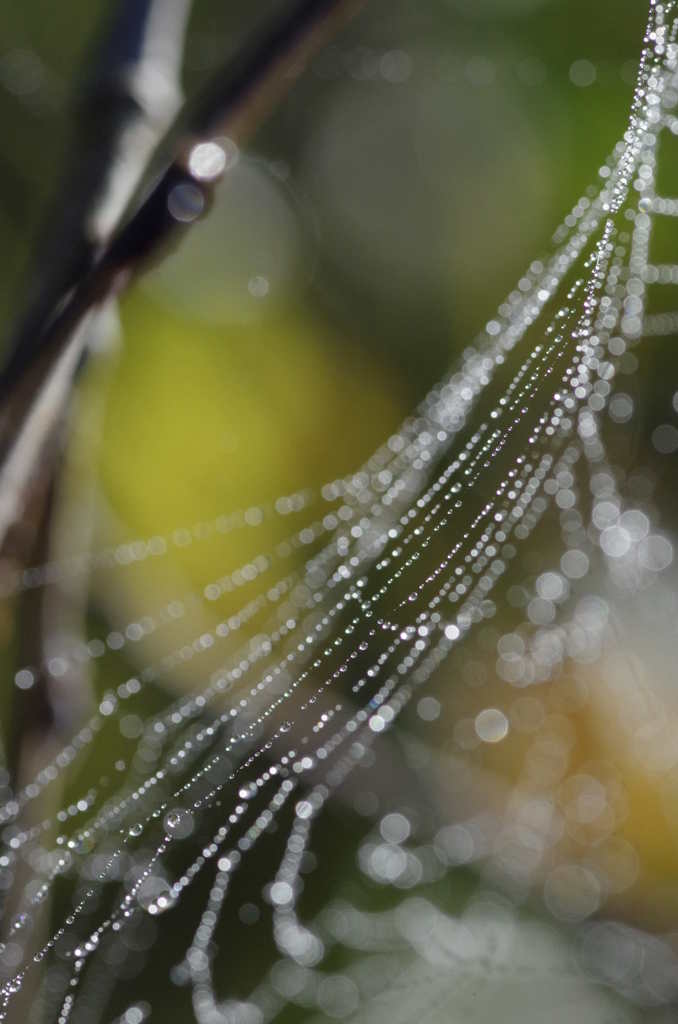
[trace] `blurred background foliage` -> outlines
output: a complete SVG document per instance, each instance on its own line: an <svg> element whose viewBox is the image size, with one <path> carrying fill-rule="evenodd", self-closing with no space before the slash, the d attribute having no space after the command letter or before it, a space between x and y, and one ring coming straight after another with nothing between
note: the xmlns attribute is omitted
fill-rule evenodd
<svg viewBox="0 0 678 1024"><path fill-rule="evenodd" d="M551 228L591 180L624 124L645 11L636 3L601 5L592 20L584 5L551 3L455 3L372 5L320 56L228 174L210 216L126 299L122 313L125 342L111 388L101 458L103 488L126 533L150 534L332 479L357 467L453 362L530 261L548 242ZM27 112L20 113L11 160L37 174L26 209L39 218L42 196L50 194L39 154L64 147L75 57L56 26L47 34L43 23L32 52L63 83L64 107L29 131ZM239 5L196 4L188 39L185 85L188 96L265 15ZM93 32L98 12L89 7L83 18ZM16 252L30 235L23 217ZM25 33L39 32L27 14Z"/></svg>
<svg viewBox="0 0 678 1024"><path fill-rule="evenodd" d="M257 508L281 494L319 485L354 470L389 434L465 348L532 259L548 245L551 231L586 187L625 128L647 5L628 0L433 0L427 3L372 0L361 15L315 60L249 147L234 160L208 217L129 292L121 307L122 345L94 364L80 391L67 463L64 519L95 471L95 547L136 536L165 535L238 508ZM89 47L111 4L92 0L55 4L34 1L3 6L0 57L0 122L6 142L0 154L0 219L4 256L0 287L0 317L7 325L17 304L25 264L52 203L68 204L68 188L54 196ZM258 528L173 548L169 559L94 578L90 631L95 634L206 584L280 542L291 530L285 517L273 517ZM639 886L616 909L633 921L666 927L674 920L675 837L662 809L662 795L625 748L616 752L632 805L619 836L633 842L644 867ZM190 21L183 85L189 97L276 5L199 0ZM97 663L95 685L102 690L233 610L243 601L241 590L214 604L204 599L176 630ZM615 737L604 729L613 701L603 686L594 703L572 701L580 764L608 756ZM435 727L444 749L458 718L474 714L478 688L486 705L501 686L481 660L479 669L457 666L472 682L448 693L445 713ZM519 743L483 755L482 767L511 785L524 756ZM352 886L354 835L336 849L337 885ZM204 668L181 667L166 681L175 691L204 685ZM272 953L255 928L260 953L233 954L240 970L252 972ZM102 765L114 761L119 734L113 726L91 757ZM454 906L466 887L462 874L459 887L438 888L437 898ZM545 715L562 715L558 694L546 698ZM618 1021L607 1004L584 1019ZM163 699L150 691L140 711L146 714ZM659 914L667 882L671 885L670 913ZM8 612L5 636L12 642L13 619ZM548 552L532 552L535 571ZM69 542L78 551L77 525ZM676 701L665 704L671 722Z"/></svg>

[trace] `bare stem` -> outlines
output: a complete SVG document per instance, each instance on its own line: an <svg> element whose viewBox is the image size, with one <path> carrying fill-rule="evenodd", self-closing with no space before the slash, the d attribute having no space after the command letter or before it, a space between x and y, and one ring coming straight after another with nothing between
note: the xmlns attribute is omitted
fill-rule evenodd
<svg viewBox="0 0 678 1024"><path fill-rule="evenodd" d="M39 246L30 298L13 336L13 358L30 349L31 341L54 302L77 283L79 273L93 264L97 250L110 239L162 133L166 131L180 103L179 71L190 0L121 0L97 50L79 102L80 114L73 159L65 177L73 201L60 208L52 229L45 232L49 244ZM92 310L70 338L55 369L32 398L24 380L11 396L13 402L26 400L26 414L3 471L4 485L0 491L0 512L10 525L23 513L20 532L15 530L11 545L13 557L23 563L49 557L59 452L65 432L71 381L84 352L90 349L95 336L100 346L115 317L103 317ZM50 588L24 601L22 634L32 640L23 654L36 668L38 682L24 695L34 730L54 728L58 715L50 715L49 681L44 678L44 622L49 616L47 607L54 596ZM17 503L27 463L34 463L22 504Z"/></svg>
<svg viewBox="0 0 678 1024"><path fill-rule="evenodd" d="M12 359L29 349L58 301L91 268L100 249L112 236L159 140L174 117L180 101L179 71L190 0L121 0L92 63L94 70L83 87L73 160L64 179L69 201L51 218L36 256L25 306L10 341ZM20 529L2 533L2 546L23 564L60 556L51 548L62 539L53 529L59 494L60 449L66 432L72 379L83 356L116 320L91 310L67 342L51 374L35 380L38 389L31 394L31 379L20 382L3 413L11 440L13 409L23 409L0 478L0 513L9 528L21 519ZM15 694L9 767L19 790L79 727L92 699L85 667L56 680L48 673L49 650L66 630L81 631L84 625L85 591L65 592L57 584L25 595L20 607L21 661L34 672L33 686ZM24 888L18 876L3 909L3 931L20 908ZM37 819L53 817L60 797L57 786L32 811ZM31 934L34 944L46 925L47 907L42 907ZM25 1019L26 1007L20 999L13 1011L13 1019Z"/></svg>
<svg viewBox="0 0 678 1024"><path fill-rule="evenodd" d="M300 73L307 60L360 4L360 0L300 0L255 41L254 45L218 76L193 107L175 149L176 157L126 224L101 252L88 272L63 298L39 330L14 351L0 378L0 547L10 525L19 517L29 482L43 458L50 457L49 442L87 346L82 324L95 308L119 292L171 238L176 236L208 206L217 176L207 178L189 159L197 144L225 134L241 144Z"/></svg>

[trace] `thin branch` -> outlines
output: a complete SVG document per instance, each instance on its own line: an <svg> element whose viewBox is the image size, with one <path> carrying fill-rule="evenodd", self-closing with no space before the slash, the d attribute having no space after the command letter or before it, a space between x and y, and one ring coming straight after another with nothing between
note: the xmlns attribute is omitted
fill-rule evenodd
<svg viewBox="0 0 678 1024"><path fill-rule="evenodd" d="M23 309L9 340L8 350L12 357L29 349L43 330L58 301L91 269L97 253L110 240L160 138L170 125L181 104L180 69L184 32L191 0L121 0L95 49L76 101L77 117L71 147L72 157L62 177L54 204L36 248Z"/></svg>
<svg viewBox="0 0 678 1024"><path fill-rule="evenodd" d="M48 243L39 247L34 272L34 305L29 305L14 334L14 356L28 349L41 321L65 288L72 288L83 268L92 268L97 251L113 234L163 132L167 130L180 103L180 71L184 32L191 0L121 0L93 56L91 70L81 90L78 127L72 165L64 176L74 200L58 211L53 227L45 232ZM25 510L14 499L20 493L26 464L38 465L48 436L50 453L59 452L72 377L83 354L96 336L99 347L116 316L104 318L93 310L73 334L54 373L48 376L28 407L20 445L14 445L4 469L4 486L0 492L0 516L15 521L23 510L22 527L12 541L12 555L24 562L36 557L35 547L47 557L53 515L56 459L49 460L46 472L33 473ZM31 664L42 665L42 630L33 627L49 616L50 589L44 599L40 593L21 610L34 626L25 632L31 637ZM49 707L48 685L39 671L39 680L25 698ZM36 728L42 716L34 715Z"/></svg>
<svg viewBox="0 0 678 1024"><path fill-rule="evenodd" d="M92 71L83 86L73 158L60 193L67 192L70 201L51 218L34 265L25 310L10 341L13 358L30 348L57 302L93 266L96 255L113 234L159 140L172 121L180 102L179 78L185 27L191 0L122 0L95 54ZM37 387L31 398L32 373L12 398L26 402L18 442L9 446L0 489L0 516L10 526L24 512L20 537L14 539L14 555L24 561L49 558L57 499L58 458L45 459L59 454L74 373L83 355L116 319L92 309L65 345L53 372L35 380ZM50 644L59 641L58 633L81 625L83 594L71 592L66 596L49 588L26 596L21 609L21 657L36 676L30 689L16 695L9 765L19 788L61 746L63 733L71 734L78 726L90 700L88 683L82 672L55 679L47 671ZM5 922L12 918L11 901L2 908ZM34 813L50 816L42 804ZM17 882L12 894L20 894L24 887ZM48 797L58 801L58 787ZM46 462L46 473L37 471ZM17 1019L24 1014L20 1003Z"/></svg>
<svg viewBox="0 0 678 1024"><path fill-rule="evenodd" d="M120 291L168 241L200 216L208 204L221 169L213 137L227 135L240 145L299 74L307 60L360 4L361 0L300 0L212 83L192 109L175 151L177 155L133 216L103 252L81 282L68 293L47 323L19 348L15 350L0 379L0 546L11 523L20 515L24 495L66 398L85 347L78 329L95 307ZM56 377L60 382L60 388L48 386ZM213 146L212 150L201 150L201 145ZM214 160L199 158L213 154Z"/></svg>
<svg viewBox="0 0 678 1024"><path fill-rule="evenodd" d="M23 311L9 340L9 362L28 359L59 301L90 271L99 252L112 236L160 138L171 124L181 101L179 79L185 29L191 0L121 0L93 55L89 73L80 92L77 123L70 162L57 193L59 199L37 248ZM63 434L61 425L74 374L88 345L88 335L85 329L68 341L55 372L42 379L39 371L15 390L10 385L0 405L0 447L8 457L0 472L0 549L4 549L7 531L23 514L28 493L32 496L33 511L25 525L30 533L31 523L46 523L39 507L49 485L42 470L52 464ZM26 539L22 536L19 557L25 558Z"/></svg>

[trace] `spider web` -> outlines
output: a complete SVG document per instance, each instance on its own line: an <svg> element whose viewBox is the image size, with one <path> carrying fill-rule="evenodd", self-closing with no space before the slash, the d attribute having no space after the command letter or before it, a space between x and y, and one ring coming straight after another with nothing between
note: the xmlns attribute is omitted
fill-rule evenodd
<svg viewBox="0 0 678 1024"><path fill-rule="evenodd" d="M106 694L75 736L0 806L3 871L15 906L4 936L1 1020L10 1017L26 991L47 1020L109 1020L133 960L145 954L202 1024L260 1022L302 1014L359 1020L484 1019L498 1012L524 1017L518 979L551 1019L568 1019L580 999L582 1019L620 1021L618 995L644 1006L668 1007L678 997L676 963L670 944L605 917L605 904L633 881L633 849L614 835L613 782L587 774L566 776L577 808L604 796L608 817L577 812L575 825L601 854L596 865L576 859L560 840L548 801L524 784L504 807L472 758L522 728L538 736L529 756L542 774L567 753L567 726L561 721L524 725L537 710L527 688L546 681L562 695L564 670L610 658L624 628L651 599L653 627L671 631L670 578L674 547L641 503L627 498L609 457L605 414L621 407L615 381L638 364L634 349L643 337L673 334L678 313L652 311L647 289L678 282L678 265L652 263L649 242L655 220L678 217L678 200L655 192L661 140L678 133L678 52L674 3L652 3L627 130L590 188L557 229L549 256L534 261L457 366L392 437L350 477L158 536L26 570L5 581L6 594L153 559L231 531L254 531L270 516L303 517L285 542L210 580L202 595L182 594L117 630L58 650L45 666L52 675L174 628L194 607L256 582L258 592L224 622L175 648ZM434 729L440 688L449 685L494 619L502 621L496 648L497 673L511 695L521 689L520 714L488 706L456 725L457 754L437 754L393 727L415 705ZM221 662L202 691L163 706L136 729L123 728L120 761L101 767L96 760L98 737L130 720L140 696L175 667L207 654ZM333 882L326 865L339 873L330 835L341 820L335 807L348 800L375 823L359 842L353 882ZM526 575L520 556L537 534L557 539L555 564ZM234 977L230 967L253 936L264 950L250 976ZM41 814L46 792L62 784L70 796L55 816ZM118 1020L139 1024L154 1008L136 995ZM40 666L24 665L14 676L19 688L30 686ZM545 909L546 920L521 919L524 907ZM294 567L299 550L307 553L303 572ZM607 987L591 996L590 981Z"/></svg>

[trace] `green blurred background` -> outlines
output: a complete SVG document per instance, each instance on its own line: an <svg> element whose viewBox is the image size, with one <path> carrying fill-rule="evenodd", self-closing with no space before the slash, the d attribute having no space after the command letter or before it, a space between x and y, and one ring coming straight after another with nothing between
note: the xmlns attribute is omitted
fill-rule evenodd
<svg viewBox="0 0 678 1024"><path fill-rule="evenodd" d="M96 517L96 544L161 533L332 479L353 470L388 435L471 341L589 183L624 129L647 10L639 0L433 0L427 3L372 0L354 22L316 59L226 176L213 209L178 248L133 288L121 306L122 344L117 354L85 377L68 476L77 495L80 458L88 475L95 466L101 514ZM8 326L22 293L24 272L68 153L70 127L89 47L111 4L77 0L62 5L34 1L6 6L0 16L0 118L5 142L0 153L0 220L4 257L0 286L0 316ZM290 531L286 521L272 520L250 541L239 535L176 551L160 566L94 581L91 631L124 622L271 547ZM278 4L199 0L190 21L183 85L189 97ZM147 647L97 665L96 686L103 689L163 648ZM352 832L334 853L338 884L350 886L355 842ZM86 411L107 390L101 437L94 447ZM258 954L241 963L243 992L271 951L261 936ZM436 895L452 909L467 889L464 877ZM205 685L199 669L171 679L172 689ZM115 732L96 751L95 766L114 759ZM186 626L187 631L212 621L218 612L204 606ZM155 998L172 1006L158 969ZM149 694L144 714L163 700ZM11 615L4 634L13 639ZM56 202L68 204L67 187Z"/></svg>
<svg viewBox="0 0 678 1024"><path fill-rule="evenodd" d="M594 7L576 0L450 0L423 4L373 2L312 64L227 177L213 212L163 265L136 287L123 307L125 346L112 388L103 458L105 490L129 531L147 533L331 478L357 466L463 350L528 264L548 243L551 231L584 189L624 128L646 10L637 0L603 0ZM0 112L6 142L0 160L0 220L6 260L0 282L0 314L7 325L21 293L23 269L54 194L60 164L68 154L70 121L88 48L110 4L72 2L65 6L35 3L8 6L3 13ZM195 4L188 37L184 85L189 96L277 5L203 2ZM56 201L69 203L67 187Z"/></svg>

